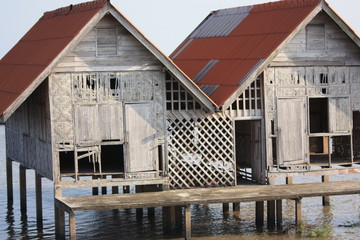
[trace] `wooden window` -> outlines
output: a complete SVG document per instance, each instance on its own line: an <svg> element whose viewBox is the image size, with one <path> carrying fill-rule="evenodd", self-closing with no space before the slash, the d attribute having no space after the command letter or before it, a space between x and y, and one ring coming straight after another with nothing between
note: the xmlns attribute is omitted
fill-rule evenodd
<svg viewBox="0 0 360 240"><path fill-rule="evenodd" d="M323 24L308 24L306 28L306 42L307 50L325 50L325 25Z"/></svg>
<svg viewBox="0 0 360 240"><path fill-rule="evenodd" d="M80 143L99 142L100 140L99 128L98 107L98 106L94 104L92 105L85 105L77 106L75 109L76 139L76 143Z"/></svg>
<svg viewBox="0 0 360 240"><path fill-rule="evenodd" d="M350 102L350 98L344 97L339 97L335 98L329 98L329 117L330 115L329 124L329 128L331 133L344 132L350 132L351 128L351 120L352 114L351 116Z"/></svg>
<svg viewBox="0 0 360 240"><path fill-rule="evenodd" d="M258 116L262 116L262 87L260 77L260 75L255 81L251 83L251 84L230 106L227 110L230 115L234 117L241 117Z"/></svg>
<svg viewBox="0 0 360 240"><path fill-rule="evenodd" d="M201 109L201 105L196 101L194 97L185 90L176 79L176 78L168 73L166 73L166 109L169 110L190 110Z"/></svg>
<svg viewBox="0 0 360 240"><path fill-rule="evenodd" d="M117 32L116 28L98 28L96 32L97 36L97 56L113 56L117 55Z"/></svg>

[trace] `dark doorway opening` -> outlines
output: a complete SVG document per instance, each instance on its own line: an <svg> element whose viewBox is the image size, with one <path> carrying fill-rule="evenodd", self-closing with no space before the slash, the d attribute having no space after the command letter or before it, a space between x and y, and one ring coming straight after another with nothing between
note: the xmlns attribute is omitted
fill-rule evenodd
<svg viewBox="0 0 360 240"><path fill-rule="evenodd" d="M326 98L310 98L309 100L310 120L310 133L324 133L329 132L328 119L328 99Z"/></svg>
<svg viewBox="0 0 360 240"><path fill-rule="evenodd" d="M246 181L261 183L265 182L264 181L264 164L262 160L262 152L261 129L261 120L246 120L244 121L235 121L235 131L236 153L237 177L238 184L242 184Z"/></svg>

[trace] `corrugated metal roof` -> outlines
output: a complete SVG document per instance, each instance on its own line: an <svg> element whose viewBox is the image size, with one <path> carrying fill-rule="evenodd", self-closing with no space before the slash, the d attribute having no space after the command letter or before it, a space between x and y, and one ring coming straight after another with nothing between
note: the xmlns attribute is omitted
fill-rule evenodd
<svg viewBox="0 0 360 240"><path fill-rule="evenodd" d="M222 11L216 11L211 14L205 22L201 25L190 35L190 39L195 38L203 38L214 37L227 36L247 17L252 7L248 6L249 7L244 7L224 10Z"/></svg>
<svg viewBox="0 0 360 240"><path fill-rule="evenodd" d="M201 86L201 90L208 95L212 95L213 92L217 90L216 89L220 86L218 85L206 85L202 84Z"/></svg>
<svg viewBox="0 0 360 240"><path fill-rule="evenodd" d="M222 106L225 101L234 94L246 78L260 66L285 40L305 19L321 2L321 0L287 0L282 1L256 5L247 7L219 10L209 15L201 24L189 37L181 47L177 48L172 56L175 63L186 73L195 80L199 86L206 85L206 89L211 85L220 85L209 96L218 106ZM211 69L205 67L207 63L216 60L216 64L212 64ZM194 79L194 77L201 75L201 79Z"/></svg>
<svg viewBox="0 0 360 240"><path fill-rule="evenodd" d="M43 16L26 34L0 61L0 117L7 109L45 70L49 65L68 45L81 30L95 15L103 7L107 4L108 0L98 0L96 1L74 5L49 12L46 12Z"/></svg>

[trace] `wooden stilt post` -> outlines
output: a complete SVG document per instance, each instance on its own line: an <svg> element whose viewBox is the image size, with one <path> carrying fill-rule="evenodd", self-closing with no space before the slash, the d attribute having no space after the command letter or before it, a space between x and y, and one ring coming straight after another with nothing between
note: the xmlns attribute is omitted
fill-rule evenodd
<svg viewBox="0 0 360 240"><path fill-rule="evenodd" d="M98 195L99 193L98 187L93 187L92 190L92 195ZM94 180L97 179L97 176L92 176L93 181Z"/></svg>
<svg viewBox="0 0 360 240"><path fill-rule="evenodd" d="M107 187L103 187L101 188L102 190L102 195L106 195L107 193ZM101 177L104 179L106 179L106 176Z"/></svg>
<svg viewBox="0 0 360 240"><path fill-rule="evenodd" d="M42 202L42 176L38 174L36 174L35 179L36 197L36 203L37 221L37 227L42 230L43 226L43 219Z"/></svg>
<svg viewBox="0 0 360 240"><path fill-rule="evenodd" d="M172 207L163 207L163 227L164 233L170 233L174 231L175 230L176 220L175 215L176 217L176 210L174 206L170 206Z"/></svg>
<svg viewBox="0 0 360 240"><path fill-rule="evenodd" d="M276 204L274 200L270 201L267 201L267 224L269 228L274 228L276 224L275 221L276 221L276 217L275 213L276 209ZM275 185L275 178L273 177L269 177L268 182L269 185Z"/></svg>
<svg viewBox="0 0 360 240"><path fill-rule="evenodd" d="M123 193L125 194L126 193L130 193L130 186L123 186Z"/></svg>
<svg viewBox="0 0 360 240"><path fill-rule="evenodd" d="M240 218L240 203L233 203L233 213L236 218Z"/></svg>
<svg viewBox="0 0 360 240"><path fill-rule="evenodd" d="M142 219L143 215L143 208L137 208L136 211L136 217L138 220ZM141 186L137 186L135 187L136 193L140 193L143 192L143 187Z"/></svg>
<svg viewBox="0 0 360 240"><path fill-rule="evenodd" d="M229 203L223 203L223 213L225 214L229 212Z"/></svg>
<svg viewBox="0 0 360 240"><path fill-rule="evenodd" d="M323 206L329 206L330 204L330 197L328 196L323 196L322 198L322 202ZM322 177L322 182L329 182L330 180L330 176L325 175L323 176Z"/></svg>
<svg viewBox="0 0 360 240"><path fill-rule="evenodd" d="M113 186L112 189L112 194L118 194L119 192L119 187L117 186ZM116 175L112 175L112 178L116 178L118 176Z"/></svg>
<svg viewBox="0 0 360 240"><path fill-rule="evenodd" d="M175 229L178 231L182 231L183 227L183 207L179 206L176 206L175 209Z"/></svg>
<svg viewBox="0 0 360 240"><path fill-rule="evenodd" d="M61 240L65 239L65 216L64 211L56 206L55 207L55 232L56 238L57 240Z"/></svg>
<svg viewBox="0 0 360 240"><path fill-rule="evenodd" d="M26 168L22 165L20 165L19 168L19 175L20 193L20 204L21 214L26 214L27 212L27 207L26 190Z"/></svg>
<svg viewBox="0 0 360 240"><path fill-rule="evenodd" d="M72 211L70 214L69 212L69 228L70 240L76 240L76 222L75 215Z"/></svg>
<svg viewBox="0 0 360 240"><path fill-rule="evenodd" d="M262 227L264 224L264 202L262 201L258 201L260 202L256 202L256 226L258 227Z"/></svg>
<svg viewBox="0 0 360 240"><path fill-rule="evenodd" d="M276 212L277 226L278 230L282 229L282 218L283 220L282 213L282 200L276 200Z"/></svg>
<svg viewBox="0 0 360 240"><path fill-rule="evenodd" d="M188 205L189 206L185 206L185 240L190 240L191 238L191 215L190 206Z"/></svg>
<svg viewBox="0 0 360 240"><path fill-rule="evenodd" d="M276 207L274 206L276 206L275 201L267 201L267 213L268 217L267 220L267 224L269 228L274 228L275 226L275 220L276 222L275 215L275 211Z"/></svg>
<svg viewBox="0 0 360 240"><path fill-rule="evenodd" d="M302 221L302 205L301 207L302 203L301 198L295 200L295 211L296 221L296 225L301 225Z"/></svg>
<svg viewBox="0 0 360 240"><path fill-rule="evenodd" d="M286 184L289 185L293 184L293 177L286 177Z"/></svg>
<svg viewBox="0 0 360 240"><path fill-rule="evenodd" d="M9 158L8 157L6 163L6 167L7 185L7 196L8 206L12 206L13 204L13 182L12 165L12 160Z"/></svg>

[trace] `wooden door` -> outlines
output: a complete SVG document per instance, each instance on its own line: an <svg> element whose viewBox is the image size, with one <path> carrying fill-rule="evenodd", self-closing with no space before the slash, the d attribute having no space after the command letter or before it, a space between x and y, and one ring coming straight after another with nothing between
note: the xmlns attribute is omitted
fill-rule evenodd
<svg viewBox="0 0 360 240"><path fill-rule="evenodd" d="M278 109L278 120L277 118L278 135L277 148L279 164L284 165L304 164L308 162L307 157L307 148L305 106L305 98L291 98L287 99L278 99L277 105Z"/></svg>
<svg viewBox="0 0 360 240"><path fill-rule="evenodd" d="M331 133L346 132L350 132L351 130L351 119L352 117L350 105L350 99L347 97L338 97L334 98L329 98L329 129Z"/></svg>
<svg viewBox="0 0 360 240"><path fill-rule="evenodd" d="M155 138L156 131L155 126L155 112L152 104L126 104L125 107L125 121L126 127L127 143L125 147L126 159L126 172L135 172L156 170L157 162L157 158L154 156L156 151L154 142Z"/></svg>
<svg viewBox="0 0 360 240"><path fill-rule="evenodd" d="M251 161L252 173L252 177L256 182L261 183L264 163L262 161L262 151L261 130L261 123L260 119L255 121L251 121Z"/></svg>

